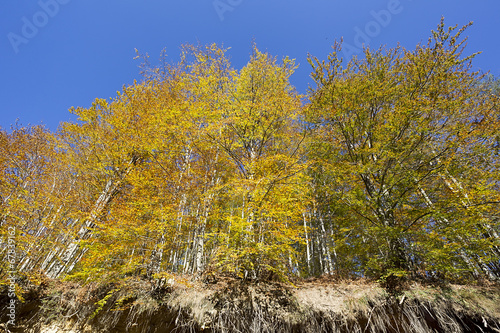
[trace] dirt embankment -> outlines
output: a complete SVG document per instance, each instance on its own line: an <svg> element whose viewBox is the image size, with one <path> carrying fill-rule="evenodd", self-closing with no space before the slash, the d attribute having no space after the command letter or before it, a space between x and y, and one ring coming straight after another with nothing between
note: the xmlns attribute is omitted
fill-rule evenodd
<svg viewBox="0 0 500 333"><path fill-rule="evenodd" d="M380 332L500 332L500 286L463 286L449 285L445 287L414 285L397 295L390 295L376 284L361 282L335 282L322 279L303 281L292 286L278 283L255 283L232 279L221 279L208 283L174 279L154 284L132 278L128 283L121 286L114 285L81 287L75 284L50 281L24 295L25 301L16 306L16 327L7 327L13 332L40 333L133 332L229 332ZM7 297L5 293L0 299L2 310L0 331L5 331Z"/></svg>

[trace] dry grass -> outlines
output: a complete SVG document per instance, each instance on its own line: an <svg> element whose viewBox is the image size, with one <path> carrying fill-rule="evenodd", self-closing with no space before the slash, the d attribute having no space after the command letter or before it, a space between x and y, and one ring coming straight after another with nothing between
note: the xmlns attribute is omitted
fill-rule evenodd
<svg viewBox="0 0 500 333"><path fill-rule="evenodd" d="M178 278L152 283L138 279L131 279L122 285L88 286L84 287L53 281L31 295L23 306L31 309L28 316L21 316L25 332L41 333L72 332L213 332L413 332L500 332L500 287L496 285L482 286L467 286L451 285L444 287L413 284L398 296L390 295L377 284L361 280L355 281L335 281L325 278L296 281L294 286L277 283L255 283L229 278L221 278L211 284ZM91 320L91 315L96 312L99 300L102 308ZM105 302L101 301L108 295Z"/></svg>

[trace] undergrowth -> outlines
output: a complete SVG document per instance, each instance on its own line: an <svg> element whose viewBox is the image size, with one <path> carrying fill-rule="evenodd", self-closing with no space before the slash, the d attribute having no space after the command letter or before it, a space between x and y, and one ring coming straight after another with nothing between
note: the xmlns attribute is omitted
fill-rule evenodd
<svg viewBox="0 0 500 333"><path fill-rule="evenodd" d="M70 328L75 332L272 332L468 332L498 332L500 315L500 294L498 285L469 286L459 285L408 284L398 295L389 292L379 284L363 280L336 281L326 278L295 281L294 286L277 282L261 282L222 277L216 279L192 281L173 275L148 281L131 277L125 283L91 284L83 286L73 283L50 280L45 281L26 293L22 308L30 309L31 316L21 316L20 323L24 332L39 333L43 327L56 326Z"/></svg>

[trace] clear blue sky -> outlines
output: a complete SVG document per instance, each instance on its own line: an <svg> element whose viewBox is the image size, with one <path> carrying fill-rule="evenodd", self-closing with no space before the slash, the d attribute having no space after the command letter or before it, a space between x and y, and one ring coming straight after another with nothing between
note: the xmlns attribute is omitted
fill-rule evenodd
<svg viewBox="0 0 500 333"><path fill-rule="evenodd" d="M306 61L308 52L321 58L327 55L334 40L343 37L345 42L354 48L363 41L373 47L382 45L395 46L397 42L408 48L412 48L421 41L425 41L444 15L446 25L462 25L474 20L474 25L467 31L469 42L467 53L482 51L474 63L477 69L500 76L500 1L433 0L366 0L360 1L320 0L110 0L4 0L1 5L0 18L0 127L6 129L18 119L23 124L44 124L52 130L56 130L59 122L75 119L67 110L72 106L88 107L94 99L114 97L117 91L140 77L134 49L148 53L154 62L165 47L172 61L178 60L179 46L184 43L205 44L215 42L231 48L229 54L235 67L239 69L248 61L253 38L259 48L279 57L287 55L296 59L300 66L291 81L304 94L310 81L309 75L310 69Z"/></svg>

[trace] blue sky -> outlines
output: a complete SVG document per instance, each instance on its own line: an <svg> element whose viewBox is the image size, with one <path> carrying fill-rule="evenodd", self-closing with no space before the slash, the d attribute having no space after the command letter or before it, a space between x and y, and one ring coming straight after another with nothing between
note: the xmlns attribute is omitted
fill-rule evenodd
<svg viewBox="0 0 500 333"><path fill-rule="evenodd" d="M354 53L362 41L375 48L381 45L394 46L399 42L405 47L412 48L418 43L426 40L443 15L447 25L462 25L474 20L474 24L466 33L469 37L467 53L483 51L474 61L476 68L500 76L500 19L500 0L485 1L362 0L356 1L322 0L108 0L3 0L0 13L0 71L2 78L0 85L0 127L8 129L18 118L21 124L43 124L55 131L61 121L75 120L68 110L72 106L88 107L94 99L114 97L117 91L140 77L134 49L149 54L154 63L164 47L172 62L178 60L179 46L184 43L207 44L214 42L232 48L229 52L234 67L239 69L248 61L253 39L259 48L279 57L288 55L301 65L292 78L292 82L302 94L311 82L309 77L310 69L306 60L308 52L323 59L330 51L334 40L343 37Z"/></svg>

